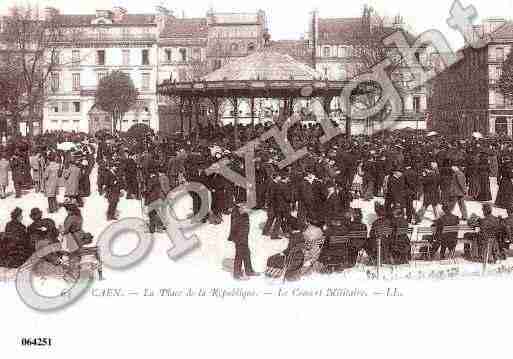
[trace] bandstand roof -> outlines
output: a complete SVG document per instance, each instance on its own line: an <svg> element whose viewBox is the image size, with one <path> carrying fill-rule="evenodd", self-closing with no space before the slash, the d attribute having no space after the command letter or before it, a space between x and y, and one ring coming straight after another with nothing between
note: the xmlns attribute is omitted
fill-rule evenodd
<svg viewBox="0 0 513 359"><path fill-rule="evenodd" d="M307 65L300 62L285 54L274 52L270 49L265 49L254 53L242 58L234 59L219 69L203 77L200 81L192 82L177 82L165 81L159 85L159 94L173 96L230 97L234 96L245 97L269 97L267 98L323 96L329 95L338 96L348 81L330 81L323 79L323 75ZM311 92L306 90L306 96L304 88L310 88Z"/></svg>
<svg viewBox="0 0 513 359"><path fill-rule="evenodd" d="M206 81L222 81L225 79L232 81L272 80L289 80L292 78L295 80L304 80L309 81L322 79L323 75L314 69L305 64L299 62L288 55L271 51L260 51L245 57L236 59L231 61L223 67L207 75L203 79Z"/></svg>

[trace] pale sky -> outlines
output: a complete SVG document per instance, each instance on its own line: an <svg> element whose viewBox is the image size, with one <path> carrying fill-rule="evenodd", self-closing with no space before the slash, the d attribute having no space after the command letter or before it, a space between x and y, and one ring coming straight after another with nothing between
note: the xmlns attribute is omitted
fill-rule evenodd
<svg viewBox="0 0 513 359"><path fill-rule="evenodd" d="M461 36L449 27L446 23L453 0L429 0L425 1L405 0L340 0L290 1L266 0L252 1L230 0L189 0L177 3L169 0L73 0L38 0L40 7L51 6L59 8L62 13L73 14L91 14L97 9L107 9L116 6L122 6L127 8L129 12L141 12L152 13L155 5L161 3L167 7L174 10L177 16L182 16L183 11L186 17L195 17L204 16L211 5L215 11L227 12L234 11L255 11L260 8L267 12L272 39L298 39L306 30L310 12L317 7L321 17L356 17L361 15L363 5L367 3L372 6L382 15L393 16L400 13L416 34L434 28L445 34L453 48L459 48L463 43ZM474 5L478 12L480 19L488 17L513 17L513 0L462 0L463 6ZM28 0L0 0L0 13L5 13L8 7L16 3L24 3Z"/></svg>

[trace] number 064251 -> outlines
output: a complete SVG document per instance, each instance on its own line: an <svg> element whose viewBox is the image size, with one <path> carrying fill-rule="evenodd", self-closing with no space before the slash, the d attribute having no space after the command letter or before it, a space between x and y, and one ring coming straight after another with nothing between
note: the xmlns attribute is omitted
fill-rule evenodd
<svg viewBox="0 0 513 359"><path fill-rule="evenodd" d="M24 346L52 346L52 339L50 338L43 338L35 337L33 338L22 338L21 341L21 345Z"/></svg>

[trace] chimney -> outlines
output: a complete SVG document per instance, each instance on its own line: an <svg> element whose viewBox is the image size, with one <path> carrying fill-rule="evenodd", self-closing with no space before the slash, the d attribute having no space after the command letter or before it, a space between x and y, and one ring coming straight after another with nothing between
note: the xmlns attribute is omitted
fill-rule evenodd
<svg viewBox="0 0 513 359"><path fill-rule="evenodd" d="M52 21L58 14L59 16L59 10L53 7L45 7L44 10L44 20L47 21Z"/></svg>
<svg viewBox="0 0 513 359"><path fill-rule="evenodd" d="M127 9L122 7L117 6L119 7L114 7L112 11L112 19L114 23L119 22L123 20L127 13Z"/></svg>

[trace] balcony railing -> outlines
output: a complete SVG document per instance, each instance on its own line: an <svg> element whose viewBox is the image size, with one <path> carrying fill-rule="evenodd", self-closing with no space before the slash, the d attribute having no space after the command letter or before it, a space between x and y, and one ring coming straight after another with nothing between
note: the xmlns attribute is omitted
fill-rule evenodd
<svg viewBox="0 0 513 359"><path fill-rule="evenodd" d="M95 42L118 41L122 41L126 42L135 41L156 41L158 37L154 34L96 34L98 35L72 36L66 36L61 38L62 42Z"/></svg>

